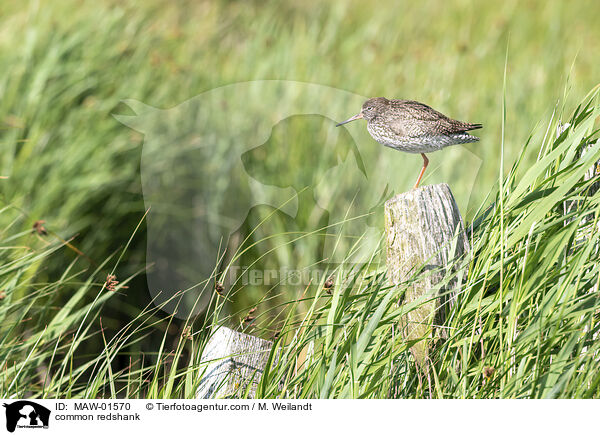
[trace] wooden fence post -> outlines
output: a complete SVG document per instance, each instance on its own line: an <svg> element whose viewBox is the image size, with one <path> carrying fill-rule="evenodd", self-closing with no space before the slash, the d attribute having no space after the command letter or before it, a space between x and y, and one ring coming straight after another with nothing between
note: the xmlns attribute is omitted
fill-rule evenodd
<svg viewBox="0 0 600 435"><path fill-rule="evenodd" d="M273 343L250 335L234 331L225 327L219 327L210 338L204 349L201 358L201 363L208 363L196 394L196 398L200 399L233 397L238 390L244 392L249 387L248 398L253 398L255 394L257 385L266 366L269 354Z"/></svg>
<svg viewBox="0 0 600 435"><path fill-rule="evenodd" d="M470 249L464 230L463 222L455 200L447 184L438 184L418 188L396 196L385 203L385 225L387 240L387 259L388 277L392 283L397 284L406 281L414 275L415 271L424 266L422 279L418 279L405 294L404 301L409 303L421 298L432 298L406 315L401 321L404 338L411 341L426 336L431 337L436 325L444 321L443 316L444 310L439 309L441 304L446 301L451 302L451 297L438 298L431 291L443 279L446 267L452 261L453 239L459 235L454 254L458 257ZM429 353L429 340L422 340L410 349L420 367L427 361ZM452 285L443 292L451 292ZM439 330L440 335L444 336L444 330Z"/></svg>

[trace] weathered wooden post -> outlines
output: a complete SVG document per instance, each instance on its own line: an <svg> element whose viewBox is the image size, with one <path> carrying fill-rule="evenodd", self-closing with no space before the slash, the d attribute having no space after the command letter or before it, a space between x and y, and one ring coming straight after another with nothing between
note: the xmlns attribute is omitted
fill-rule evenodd
<svg viewBox="0 0 600 435"><path fill-rule="evenodd" d="M433 294L433 290L443 278L447 267L452 260L453 238L459 236L454 253L458 257L470 249L464 230L463 222L454 198L447 184L438 184L418 188L396 196L385 203L385 224L387 240L387 259L388 277L392 283L397 284L408 280L423 266L422 279L418 279L405 294L405 304L423 298L427 301L406 315L402 322L402 328L405 339L412 340L427 336L431 337L436 325L443 321L443 311L439 308L444 301L450 301L450 297L440 298L438 294ZM421 340L410 349L418 364L422 365L428 360L429 340ZM445 288L444 293L452 292L452 288Z"/></svg>
<svg viewBox="0 0 600 435"><path fill-rule="evenodd" d="M248 398L253 398L255 394L257 385L267 363L269 354L273 343L250 335L234 331L225 327L219 327L212 335L206 345L201 357L201 363L208 363L195 396L200 399L233 397L236 392L249 390Z"/></svg>

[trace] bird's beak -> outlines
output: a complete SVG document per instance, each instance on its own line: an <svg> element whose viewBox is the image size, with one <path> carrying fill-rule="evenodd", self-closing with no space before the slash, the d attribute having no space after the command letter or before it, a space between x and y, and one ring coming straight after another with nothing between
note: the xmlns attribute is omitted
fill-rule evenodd
<svg viewBox="0 0 600 435"><path fill-rule="evenodd" d="M344 121L337 124L336 123L336 127L338 127L342 125L350 122L355 120L363 118L363 116L362 112Z"/></svg>

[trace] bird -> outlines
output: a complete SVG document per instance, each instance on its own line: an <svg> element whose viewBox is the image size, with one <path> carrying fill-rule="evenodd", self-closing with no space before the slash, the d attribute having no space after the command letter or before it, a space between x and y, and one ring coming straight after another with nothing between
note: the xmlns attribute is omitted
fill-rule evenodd
<svg viewBox="0 0 600 435"><path fill-rule="evenodd" d="M425 104L412 100L388 99L383 97L369 98L362 106L361 111L356 115L335 125L337 127L359 119L365 119L367 123L367 130L376 141L385 146L408 153L420 153L423 159L423 166L414 188L418 187L429 162L426 153L437 151L452 145L475 142L480 139L468 133L468 131L483 128L482 124L464 122L452 119Z"/></svg>

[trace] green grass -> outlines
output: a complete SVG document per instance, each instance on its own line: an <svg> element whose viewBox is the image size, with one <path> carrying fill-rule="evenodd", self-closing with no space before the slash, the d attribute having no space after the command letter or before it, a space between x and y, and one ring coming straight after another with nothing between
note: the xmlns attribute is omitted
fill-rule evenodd
<svg viewBox="0 0 600 435"><path fill-rule="evenodd" d="M442 8L431 2L410 2L286 3L185 2L115 2L85 3L66 1L0 5L0 177L0 220L1 338L2 396L88 397L129 396L191 397L197 380L198 356L211 322L171 318L153 305L146 286L146 225L140 166L144 136L117 121L112 115L133 113L121 100L135 99L160 108L171 108L205 91L241 81L276 79L313 83L362 95L419 99L456 118L484 124L479 143L433 155L426 183L449 182L467 222L477 222L472 233L474 249L465 286L450 316L451 338L442 346L430 380L420 382L394 322L408 307L395 305L403 287L391 289L383 280L380 256L359 272L360 279L342 284L351 265L340 265L334 296L323 294L320 283L292 290L285 286L233 286L219 321L236 327L250 307L260 304L253 333L267 337L283 327L286 357L262 382L260 394L314 397L385 397L393 387L401 397L597 397L595 366L595 292L589 292L597 280L595 231L586 245L574 243L578 222L596 210L596 196L584 199L586 185L572 156L593 127L597 113L587 113L556 141L553 133L597 82L600 8L594 2L455 2ZM310 202L315 176L331 164L321 154L325 140L342 156L358 145L370 175L378 172L368 165L381 157L399 163L391 184L396 192L409 189L418 170L419 158L381 149L358 123L345 130L331 128L331 121L318 116L299 116L276 125L268 142L244 156L244 163L257 177L298 188L301 208L295 221L264 207L252 210L239 232L245 244L231 247L231 252L243 252L238 263L264 269L299 264L305 269L322 261L323 236L317 230L333 223ZM211 165L227 168L227 140L215 141ZM328 100L332 113L349 116L359 110L347 100ZM567 198L582 203L567 225L560 211ZM238 104L269 107L290 100L291 94ZM113 271L120 282L115 293L104 289L107 274ZM314 352L300 372L294 368L310 343ZM46 220L47 236L30 232L36 220ZM212 184L204 189L220 205L227 201ZM352 186L339 185L339 198L352 198ZM482 367L494 367L495 377L483 383ZM481 167L464 168L471 155ZM282 393L274 387L284 377L287 383ZM192 340L184 338L189 325L196 334ZM383 379L393 370L393 385ZM292 330L302 331L292 343ZM188 291L192 305L198 294Z"/></svg>
<svg viewBox="0 0 600 435"><path fill-rule="evenodd" d="M571 126L557 137L557 121L549 120L544 142L528 142L526 149L538 148L539 156L534 165L524 166L522 157L512 166L490 206L481 209L468 230L472 249L440 283L440 290L451 280L459 276L456 302L448 310L447 339L438 341L427 373L421 373L408 350L412 343L403 340L400 319L432 296L409 303L399 303L407 287L423 273L417 270L411 280L392 287L387 281L384 268L367 264L353 269L351 265L334 270L335 284L331 293L325 290L321 281L312 291L271 311L260 311L249 332L263 335L274 328L280 333L271 355L274 361L258 386L257 397L274 398L432 398L598 398L600 379L597 368L598 346L599 225L600 195L593 190L596 179L584 180L584 175L600 158L600 137L597 122L600 112L597 89L582 103L568 120ZM200 360L201 350L214 325L231 325L246 312L229 312L222 296L212 293L210 315L202 325L189 318L174 347L168 350L169 334L165 333L150 362L126 349L147 337L158 324L173 320L161 317L156 308L148 307L108 338L101 320L108 299L119 295L103 286L94 286L95 273L84 283L69 269L59 282L35 286L19 273L47 256L54 257L56 245L22 256L15 262L4 262L0 274L14 279L4 283L9 287L1 309L3 337L0 354L5 366L0 384L2 396L71 397L193 397L205 365ZM105 344L102 352L82 365L75 364L80 346L99 335ZM64 289L71 289L70 301L60 308L52 303ZM115 359L128 355L132 363L124 369L114 370ZM25 249L6 240L3 255ZM92 303L82 304L82 296L88 292L96 295ZM17 299L18 289L37 288ZM50 317L53 321L43 326L37 320ZM226 295L234 300L241 289Z"/></svg>

